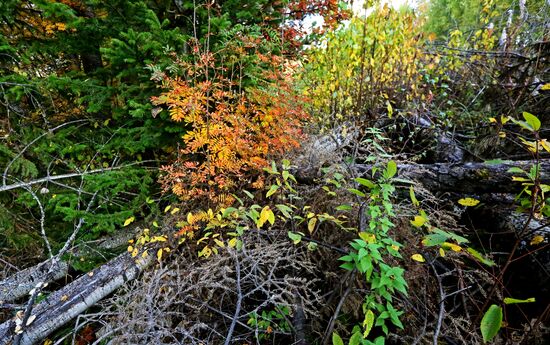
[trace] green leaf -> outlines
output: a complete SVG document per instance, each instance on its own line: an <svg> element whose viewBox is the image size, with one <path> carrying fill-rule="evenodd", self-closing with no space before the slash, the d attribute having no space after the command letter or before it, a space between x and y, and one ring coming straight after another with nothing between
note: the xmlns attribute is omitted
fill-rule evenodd
<svg viewBox="0 0 550 345"><path fill-rule="evenodd" d="M307 246L307 248L309 251L313 251L317 249L318 245L317 243L313 242L309 242Z"/></svg>
<svg viewBox="0 0 550 345"><path fill-rule="evenodd" d="M355 332L351 337L349 340L349 345L361 345L363 337L360 332Z"/></svg>
<svg viewBox="0 0 550 345"><path fill-rule="evenodd" d="M540 164L535 164L531 166L528 176L532 179L530 180L535 180L538 172L540 171Z"/></svg>
<svg viewBox="0 0 550 345"><path fill-rule="evenodd" d="M348 191L360 197L364 197L367 195L359 190L353 188L349 188Z"/></svg>
<svg viewBox="0 0 550 345"><path fill-rule="evenodd" d="M488 342L494 338L500 329L502 325L502 308L498 306L493 304L489 308L483 317L481 321L480 328L484 342Z"/></svg>
<svg viewBox="0 0 550 345"><path fill-rule="evenodd" d="M282 176L285 182L288 178L289 178L290 174L287 170L283 170L282 172Z"/></svg>
<svg viewBox="0 0 550 345"><path fill-rule="evenodd" d="M254 195L248 191L243 189L242 191L251 199L254 199Z"/></svg>
<svg viewBox="0 0 550 345"><path fill-rule="evenodd" d="M288 232L288 237L292 240L294 244L299 244L301 242L302 236L300 234L289 231Z"/></svg>
<svg viewBox="0 0 550 345"><path fill-rule="evenodd" d="M480 253L474 249L472 248L467 248L467 250L475 259L484 264L490 267L495 265L495 263L493 261L486 258Z"/></svg>
<svg viewBox="0 0 550 345"><path fill-rule="evenodd" d="M449 232L436 228L435 227L432 231L436 234L439 234L447 236L447 237L452 239L458 243L468 243L469 241L465 238L461 236L455 234L451 232Z"/></svg>
<svg viewBox="0 0 550 345"><path fill-rule="evenodd" d="M409 190L410 198L414 206L418 206L420 205L419 202L416 197L415 194L413 186L410 186Z"/></svg>
<svg viewBox="0 0 550 345"><path fill-rule="evenodd" d="M270 189L269 190L266 194L266 198L268 198L272 195L278 190L279 186L275 185L271 185Z"/></svg>
<svg viewBox="0 0 550 345"><path fill-rule="evenodd" d="M426 236L425 236L422 242L423 245L428 247L438 245L444 243L448 238L448 236L441 234L430 234Z"/></svg>
<svg viewBox="0 0 550 345"><path fill-rule="evenodd" d="M518 167L512 167L507 170L508 173L516 173L525 174L526 172L522 169Z"/></svg>
<svg viewBox="0 0 550 345"><path fill-rule="evenodd" d="M491 165L507 164L513 162L509 160L496 159L492 159L494 160L490 160L484 161L484 164Z"/></svg>
<svg viewBox="0 0 550 345"><path fill-rule="evenodd" d="M523 116L526 121L533 130L535 131L539 130L541 125L541 121L534 115L530 113L527 112L523 112Z"/></svg>
<svg viewBox="0 0 550 345"><path fill-rule="evenodd" d="M367 179L358 177L359 178L355 178L355 181L364 186L370 189L374 188L375 186L375 184L371 181Z"/></svg>
<svg viewBox="0 0 550 345"><path fill-rule="evenodd" d="M386 179L389 179L396 175L397 171L397 163L396 165L395 161L392 160L387 163L387 167L385 171L385 175Z"/></svg>
<svg viewBox="0 0 550 345"><path fill-rule="evenodd" d="M531 303L535 302L535 298L534 297L526 299L520 300L522 299L518 299L506 297L505 299L504 297L504 303L508 305L511 304L527 303Z"/></svg>
<svg viewBox="0 0 550 345"><path fill-rule="evenodd" d="M335 345L344 345L344 343L341 337L335 332L332 335L332 344Z"/></svg>
<svg viewBox="0 0 550 345"><path fill-rule="evenodd" d="M276 207L286 218L291 218L291 213L294 211L289 206L282 204L277 204Z"/></svg>
<svg viewBox="0 0 550 345"><path fill-rule="evenodd" d="M337 260L339 260L347 262L351 262L353 261L353 257L350 256L350 255L346 255L341 257ZM290 235L289 236L290 238Z"/></svg>
<svg viewBox="0 0 550 345"><path fill-rule="evenodd" d="M353 263L346 262L348 263L345 263L339 266L340 267L349 271L353 271L355 267Z"/></svg>
<svg viewBox="0 0 550 345"><path fill-rule="evenodd" d="M347 205L341 205L337 207L336 206L336 210L341 211L346 211L354 209L351 207L353 206Z"/></svg>

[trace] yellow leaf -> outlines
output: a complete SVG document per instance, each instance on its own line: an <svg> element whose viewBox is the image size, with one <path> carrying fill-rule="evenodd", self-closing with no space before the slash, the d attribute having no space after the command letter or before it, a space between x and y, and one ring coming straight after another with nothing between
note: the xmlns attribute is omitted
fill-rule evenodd
<svg viewBox="0 0 550 345"><path fill-rule="evenodd" d="M68 299L68 295L63 295L60 299L60 301L64 302L65 301Z"/></svg>
<svg viewBox="0 0 550 345"><path fill-rule="evenodd" d="M125 220L123 227L124 225L124 227L127 226L132 223L135 219L136 218L132 216L132 217L129 218Z"/></svg>
<svg viewBox="0 0 550 345"><path fill-rule="evenodd" d="M393 113L393 108L390 102L388 101L386 101L388 114L388 116L391 120Z"/></svg>
<svg viewBox="0 0 550 345"><path fill-rule="evenodd" d="M365 232L360 232L359 235L360 238L366 242L370 244L375 243L376 241L376 236L373 234Z"/></svg>
<svg viewBox="0 0 550 345"><path fill-rule="evenodd" d="M490 117L489 120L490 123L496 123L497 121L494 117Z"/></svg>
<svg viewBox="0 0 550 345"><path fill-rule="evenodd" d="M453 243L447 242L443 242L441 246L445 249L449 249L455 252L460 252L462 249L463 248L458 245Z"/></svg>
<svg viewBox="0 0 550 345"><path fill-rule="evenodd" d="M177 208L172 209L171 214L173 215L179 211L180 209L176 207Z"/></svg>
<svg viewBox="0 0 550 345"><path fill-rule="evenodd" d="M153 221L152 226L153 224L153 226L158 228L159 226L157 221Z"/></svg>
<svg viewBox="0 0 550 345"><path fill-rule="evenodd" d="M543 90L550 90L550 83L545 83L547 84L542 85L540 89Z"/></svg>
<svg viewBox="0 0 550 345"><path fill-rule="evenodd" d="M425 260L421 254L415 254L411 256L411 259L418 262L425 262Z"/></svg>
<svg viewBox="0 0 550 345"><path fill-rule="evenodd" d="M191 212L189 212L187 216L187 221L189 225L192 225L194 222L195 218Z"/></svg>
<svg viewBox="0 0 550 345"><path fill-rule="evenodd" d="M498 132L500 133L498 134L500 138L505 138L506 137L506 133L501 131L502 132Z"/></svg>
<svg viewBox="0 0 550 345"><path fill-rule="evenodd" d="M314 231L316 223L317 223L317 218L315 217L313 218L311 218L308 223L308 230L311 234Z"/></svg>
<svg viewBox="0 0 550 345"><path fill-rule="evenodd" d="M163 249L162 248L158 250L157 253L157 259L160 263L162 258L163 253Z"/></svg>
<svg viewBox="0 0 550 345"><path fill-rule="evenodd" d="M223 241L216 239L214 239L214 241L218 246L223 248L224 246L225 248L225 243Z"/></svg>
<svg viewBox="0 0 550 345"><path fill-rule="evenodd" d="M525 182L531 181L529 179L521 177L516 176L512 176L512 181Z"/></svg>
<svg viewBox="0 0 550 345"><path fill-rule="evenodd" d="M439 248L439 253L441 257L445 257L445 252L443 248Z"/></svg>
<svg viewBox="0 0 550 345"><path fill-rule="evenodd" d="M167 241L166 237L162 236L155 236L151 238L150 242L163 242Z"/></svg>
<svg viewBox="0 0 550 345"><path fill-rule="evenodd" d="M550 143L546 140L548 139L543 139L539 140L540 145L548 152L550 153Z"/></svg>
<svg viewBox="0 0 550 345"><path fill-rule="evenodd" d="M171 209L171 205L170 205L166 206L166 208L164 210L165 213L169 211Z"/></svg>
<svg viewBox="0 0 550 345"><path fill-rule="evenodd" d="M49 339L46 339L43 344L44 345L52 345L53 343L53 341Z"/></svg>
<svg viewBox="0 0 550 345"><path fill-rule="evenodd" d="M273 212L271 211L273 210L269 210L269 212L268 221L269 221L271 225L273 225L275 221L275 216Z"/></svg>
<svg viewBox="0 0 550 345"><path fill-rule="evenodd" d="M261 228L270 217L270 211L272 214L272 212L269 207L270 206L265 206L262 210L260 214L260 216L256 224L258 228Z"/></svg>
<svg viewBox="0 0 550 345"><path fill-rule="evenodd" d="M127 250L129 251L127 252L133 252L134 248L132 246L128 246Z"/></svg>
<svg viewBox="0 0 550 345"><path fill-rule="evenodd" d="M410 222L413 226L418 227L420 227L425 224L426 220L426 218L420 215L416 215L413 221L412 219Z"/></svg>
<svg viewBox="0 0 550 345"><path fill-rule="evenodd" d="M530 242L530 245L537 245L543 242L544 241L544 237L540 235L535 235Z"/></svg>
<svg viewBox="0 0 550 345"><path fill-rule="evenodd" d="M131 255L132 257L136 257L138 253L138 249L136 248L132 251Z"/></svg>
<svg viewBox="0 0 550 345"><path fill-rule="evenodd" d="M142 258L146 258L148 255L148 251L146 250L142 253L141 257L142 255Z"/></svg>
<svg viewBox="0 0 550 345"><path fill-rule="evenodd" d="M228 246L232 248L236 246L237 242L237 238L233 238L228 241Z"/></svg>
<svg viewBox="0 0 550 345"><path fill-rule="evenodd" d="M458 203L463 206L475 206L479 204L480 202L481 201L471 198L463 198L458 200Z"/></svg>

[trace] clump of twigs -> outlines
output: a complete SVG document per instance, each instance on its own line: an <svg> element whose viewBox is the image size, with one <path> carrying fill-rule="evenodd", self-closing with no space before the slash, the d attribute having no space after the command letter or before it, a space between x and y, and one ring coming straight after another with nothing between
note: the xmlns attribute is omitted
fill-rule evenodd
<svg viewBox="0 0 550 345"><path fill-rule="evenodd" d="M109 301L105 302L105 313L94 320L101 320L105 326L98 334L98 339L110 339L110 344L197 344L201 343L216 344L228 344L234 341L246 342L256 339L271 339L290 343L304 326L307 319L316 316L320 299L315 288L315 268L301 249L286 241L278 241L260 234L251 233L244 236L242 250L238 251L232 248L220 248L219 254L206 259L198 259L190 254L176 256L165 266L147 272L141 279L129 284Z"/></svg>

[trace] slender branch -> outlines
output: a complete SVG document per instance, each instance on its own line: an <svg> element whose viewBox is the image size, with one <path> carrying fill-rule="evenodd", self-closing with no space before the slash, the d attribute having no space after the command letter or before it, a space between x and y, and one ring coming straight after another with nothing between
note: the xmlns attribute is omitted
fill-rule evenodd
<svg viewBox="0 0 550 345"><path fill-rule="evenodd" d="M235 313L227 335L225 340L224 345L230 345L235 326L239 317L241 309L243 296L241 288L241 276L240 263L237 255L235 255L236 282L237 296L237 300Z"/></svg>
<svg viewBox="0 0 550 345"><path fill-rule="evenodd" d="M30 181L24 182L19 182L14 184L8 185L4 185L0 187L0 192L8 191L19 188L23 188L29 186L46 182L50 182L58 180L84 176L99 173L122 169L131 166L145 164L143 163L155 162L152 160L148 160L146 161L136 162L114 167L96 169L83 172L70 173L66 174L59 175L49 176L44 177ZM4 178L8 178L5 175Z"/></svg>
<svg viewBox="0 0 550 345"><path fill-rule="evenodd" d="M437 322L434 332L433 339L433 344L438 345L438 340L441 328L445 313L445 300L447 296L444 291L443 286L442 280L435 267L432 262L430 264L438 282L439 291L440 295L439 310Z"/></svg>
<svg viewBox="0 0 550 345"><path fill-rule="evenodd" d="M330 336L334 328L337 319L344 302L346 299L351 290L352 284L350 284L345 291L340 300L337 306L333 315L330 320L329 324L325 333L324 341L323 344L328 344L330 341ZM355 273L349 276L351 277L355 277Z"/></svg>
<svg viewBox="0 0 550 345"><path fill-rule="evenodd" d="M2 180L2 186L6 188L6 183L9 169L16 160L23 155L26 150L36 142L42 138L43 137L67 125L81 122L85 122L87 120L77 120L73 121L67 122L50 129L34 139L30 142L18 153L12 159L7 165L5 169L4 170ZM0 191L4 191L2 190L0 189Z"/></svg>
<svg viewBox="0 0 550 345"><path fill-rule="evenodd" d="M32 190L29 186L25 186L25 189L30 193L33 198L37 203L39 208L41 217L40 218L40 233L43 240L47 248L48 252L49 258L53 258L53 254L52 249L46 234L45 227L45 212L42 203L36 194Z"/></svg>

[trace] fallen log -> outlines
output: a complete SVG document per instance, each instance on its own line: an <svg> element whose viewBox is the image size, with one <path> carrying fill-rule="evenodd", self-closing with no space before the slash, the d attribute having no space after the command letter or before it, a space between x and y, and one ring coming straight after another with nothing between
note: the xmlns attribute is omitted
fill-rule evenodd
<svg viewBox="0 0 550 345"><path fill-rule="evenodd" d="M135 279L148 266L153 262L152 255L138 260L131 257L128 253L124 253L107 263L84 275L61 289L50 294L46 299L35 306L32 311L32 323L27 322L28 326L23 327L19 345L32 345L42 340L91 306L110 294L126 282ZM16 334L16 318L0 324L0 345L7 345L12 343Z"/></svg>
<svg viewBox="0 0 550 345"><path fill-rule="evenodd" d="M497 164L492 164L481 162L420 164L404 163L398 164L397 178L414 180L420 183L429 190L445 192L459 192L463 194L472 193L517 193L522 187L520 182L512 181L512 176L526 177L522 174L507 172L511 167L519 168L528 171L536 163L532 161L505 161ZM315 180L321 177L319 173L311 173L311 169L306 171L298 169L294 172L299 182L310 184L315 183ZM550 159L540 160L539 180L543 183L550 184ZM358 164L350 166L357 176L369 177L373 165Z"/></svg>
<svg viewBox="0 0 550 345"><path fill-rule="evenodd" d="M47 260L39 264L17 272L9 277L0 282L0 308L5 303L12 302L24 296L40 282L48 283L67 277L69 266L66 262L58 261L55 267L50 268L51 261ZM117 234L109 236L94 242L94 250L110 250L127 244L127 241L135 236L142 228L136 227L131 231L122 231ZM90 250L71 250L72 254L77 257L93 257L95 253ZM52 273L47 273L51 270Z"/></svg>
<svg viewBox="0 0 550 345"><path fill-rule="evenodd" d="M68 271L68 263L59 260L52 269L52 274L49 273L51 262L52 261L48 260L37 265L20 271L0 282L0 307L4 303L15 301L17 299L24 296L40 282L46 282L58 280L66 276Z"/></svg>
<svg viewBox="0 0 550 345"><path fill-rule="evenodd" d="M494 192L505 193L515 193L522 189L521 183L512 180L513 176L527 177L521 174L508 172L510 168L519 168L525 171L529 171L536 161L509 161L496 164L490 164L482 162L473 162L457 164L447 163L441 163L417 165L413 164L404 164L398 165L398 176L402 178L415 180L421 183L427 188L434 191L448 192L475 193L490 193ZM540 165L539 178L542 183L550 183L550 160L541 160Z"/></svg>

